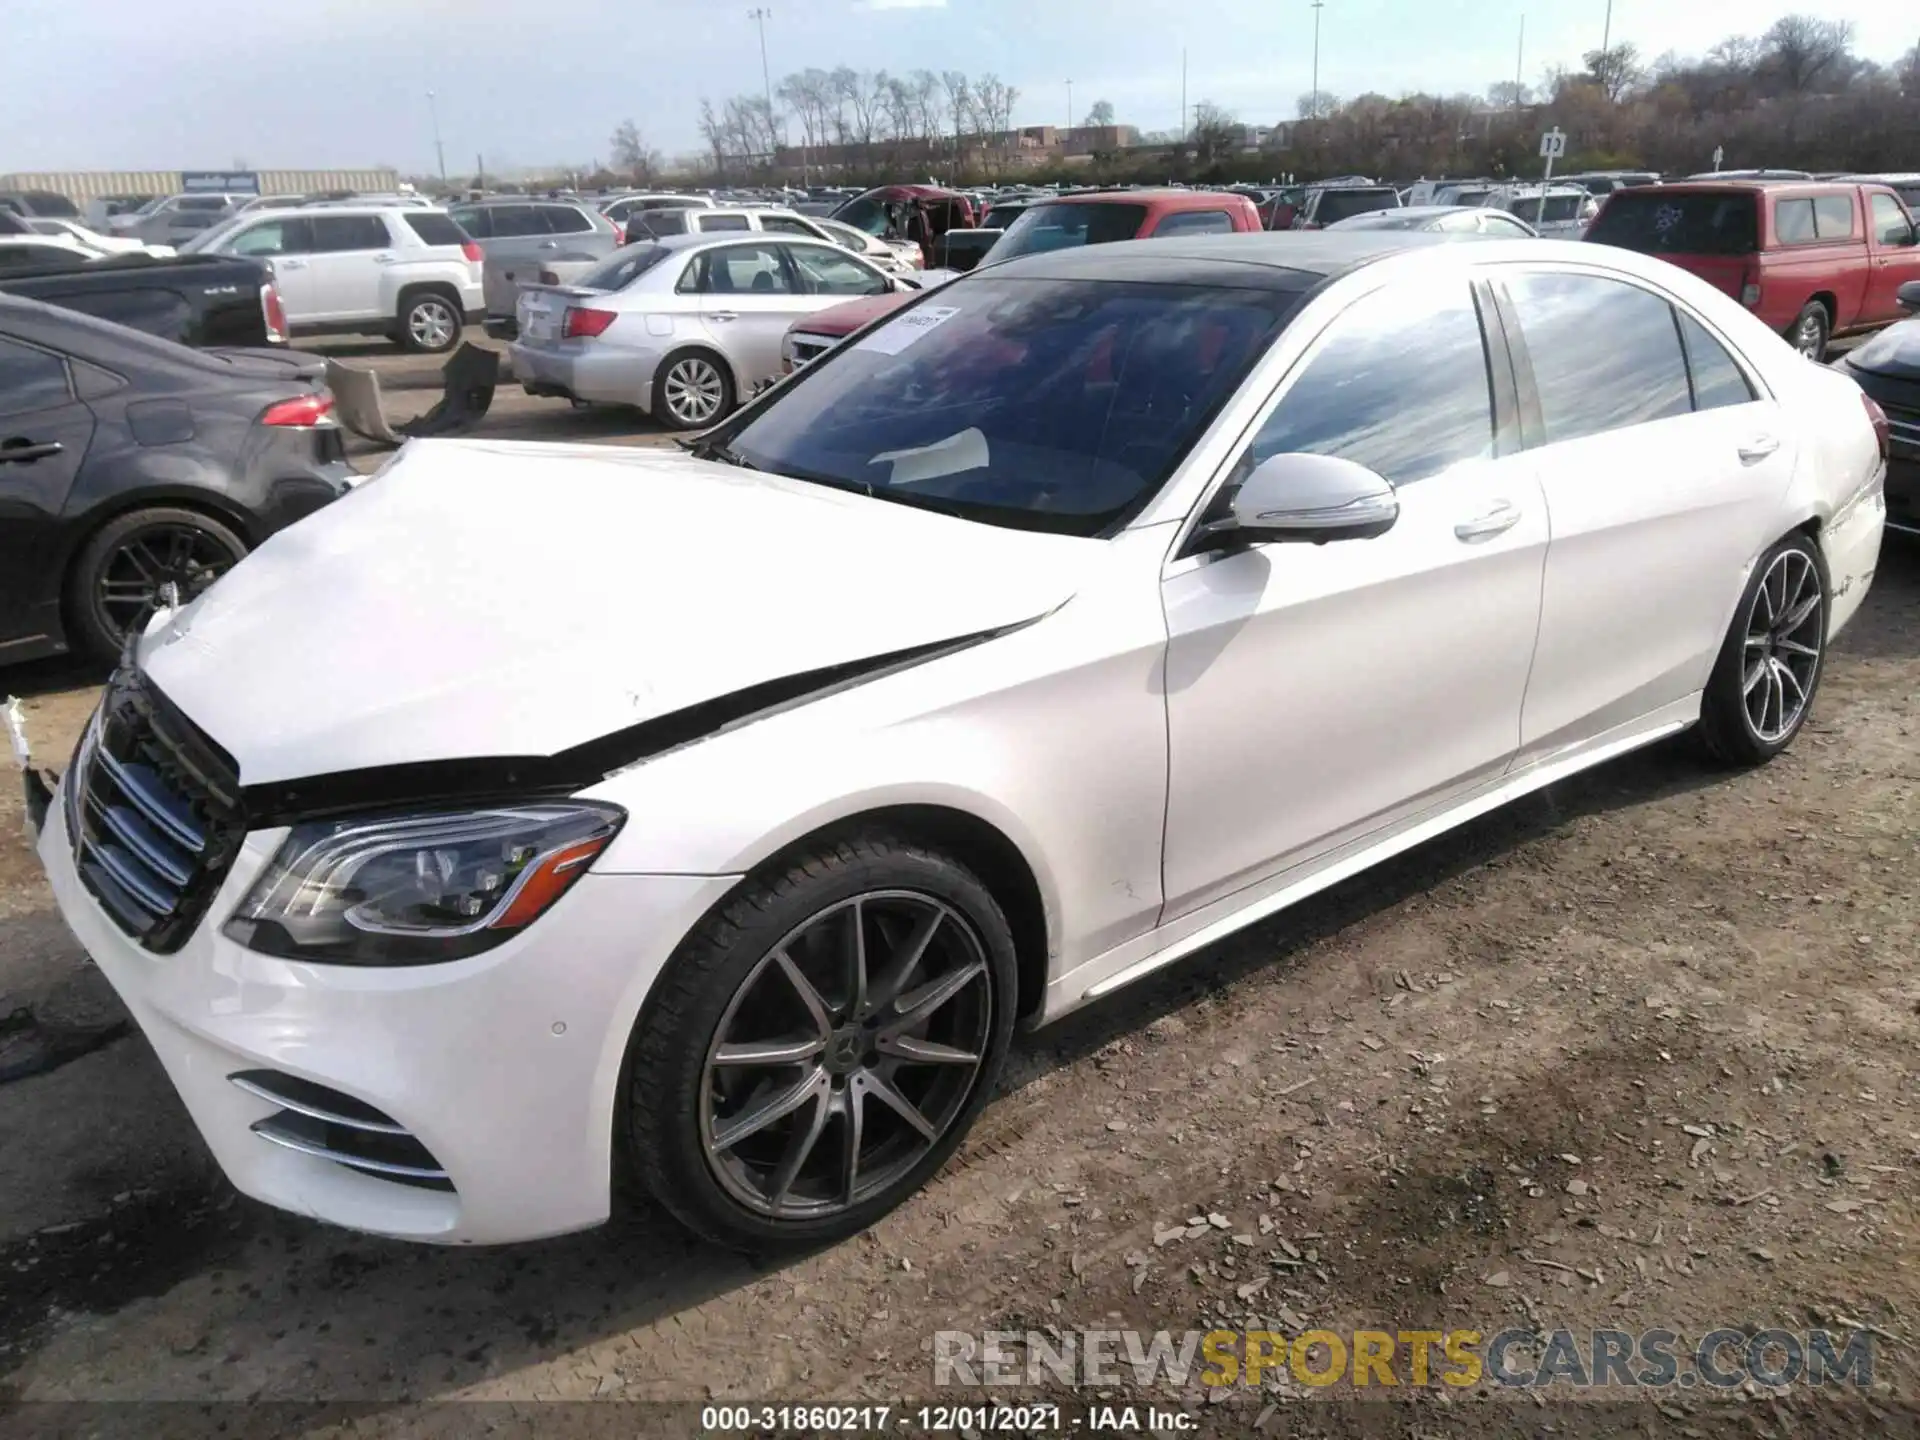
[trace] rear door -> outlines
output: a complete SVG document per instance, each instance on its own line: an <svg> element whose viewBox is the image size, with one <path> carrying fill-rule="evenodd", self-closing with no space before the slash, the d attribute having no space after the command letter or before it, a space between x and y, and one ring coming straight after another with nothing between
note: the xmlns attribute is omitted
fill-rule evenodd
<svg viewBox="0 0 1920 1440"><path fill-rule="evenodd" d="M537 207L549 233L536 242L536 268L550 272L556 278L550 283L569 284L613 252L615 245L611 232L598 229L582 210L569 205L544 205ZM522 275L522 281L537 279L538 275Z"/></svg>
<svg viewBox="0 0 1920 1440"><path fill-rule="evenodd" d="M398 260L383 216L336 214L322 211L310 216L314 239L310 264L316 320L323 323L359 321L383 316L382 285L385 269Z"/></svg>
<svg viewBox="0 0 1920 1440"><path fill-rule="evenodd" d="M75 398L64 356L0 333L0 662L11 645L58 631L60 520L93 436L94 418L86 405Z"/></svg>
<svg viewBox="0 0 1920 1440"><path fill-rule="evenodd" d="M1902 284L1920 278L1920 247L1913 218L1892 193L1880 191L1866 191L1870 269L1863 319L1868 323L1890 323L1904 317L1895 295Z"/></svg>
<svg viewBox="0 0 1920 1440"><path fill-rule="evenodd" d="M794 267L788 245L769 239L720 246L700 253L686 276L700 295L702 322L732 364L741 397L749 395L755 385L780 373L781 342L792 321L822 305L820 299L808 293Z"/></svg>
<svg viewBox="0 0 1920 1440"><path fill-rule="evenodd" d="M1686 708L1706 683L1748 568L1767 543L1794 466L1796 429L1710 328L1660 294L1618 275L1503 265L1496 270L1504 327L1512 341L1524 428L1543 485L1551 526L1538 641L1522 717L1521 762L1546 758L1669 707Z"/></svg>
<svg viewBox="0 0 1920 1440"><path fill-rule="evenodd" d="M519 286L537 280L542 245L553 238L534 203L478 207L486 216L486 239L469 229L484 250L484 284L488 314L512 314Z"/></svg>

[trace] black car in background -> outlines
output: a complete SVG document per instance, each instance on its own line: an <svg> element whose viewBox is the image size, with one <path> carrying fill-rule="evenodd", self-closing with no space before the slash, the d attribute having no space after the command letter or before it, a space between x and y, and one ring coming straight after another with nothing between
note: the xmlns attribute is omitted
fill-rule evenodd
<svg viewBox="0 0 1920 1440"><path fill-rule="evenodd" d="M1881 407L1887 418L1888 471L1885 488L1888 528L1920 537L1920 318L1911 318L1885 328L1831 365L1849 376ZM1895 294L1900 307L1910 315L1920 317L1920 281L1908 281Z"/></svg>
<svg viewBox="0 0 1920 1440"><path fill-rule="evenodd" d="M159 257L136 253L92 259L48 245L44 261L31 268L0 269L0 290L106 319L167 339L195 347L256 346L284 343L287 338L286 314L267 267L254 259L206 254Z"/></svg>
<svg viewBox="0 0 1920 1440"><path fill-rule="evenodd" d="M0 664L73 649L111 658L129 630L143 625L169 585L190 599L267 537L345 493L351 476L319 360L285 351L199 351L71 311L0 293Z"/></svg>

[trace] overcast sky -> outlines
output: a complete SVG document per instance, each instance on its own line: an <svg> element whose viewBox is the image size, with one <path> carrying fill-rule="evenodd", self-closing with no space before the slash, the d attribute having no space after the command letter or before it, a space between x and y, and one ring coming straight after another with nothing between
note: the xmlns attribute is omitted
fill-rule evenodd
<svg viewBox="0 0 1920 1440"><path fill-rule="evenodd" d="M480 153L491 168L589 160L606 155L608 134L626 117L668 155L697 149L697 103L761 88L760 47L748 0L372 0L200 0L163 18L144 0L0 0L0 54L15 56L0 91L0 170L355 167L379 163L426 173L435 165L428 89L433 89L450 172L469 172ZM1307 0L771 0L766 32L773 77L809 66L995 72L1020 89L1016 124L1065 123L1070 79L1075 120L1098 98L1111 100L1121 121L1147 130L1176 128L1181 118L1181 50L1188 52L1188 101L1214 100L1250 122L1289 118L1311 81L1313 13ZM1513 76L1523 12L1526 80L1600 45L1607 0L1326 0L1321 16L1320 86L1335 93L1475 90ZM1920 41L1920 8L1911 0L1614 0L1611 32L1650 58L1668 50L1699 54L1732 30L1758 31L1792 9L1854 22L1858 53L1887 62Z"/></svg>

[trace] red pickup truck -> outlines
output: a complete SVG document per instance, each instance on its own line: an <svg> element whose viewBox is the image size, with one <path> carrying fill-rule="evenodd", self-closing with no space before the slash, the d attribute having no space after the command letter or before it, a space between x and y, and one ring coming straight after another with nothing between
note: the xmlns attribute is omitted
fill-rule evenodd
<svg viewBox="0 0 1920 1440"><path fill-rule="evenodd" d="M1619 190L1608 197L1584 238L1589 242L1610 244L1659 256L1703 278L1740 301L1810 358L1821 359L1831 337L1874 330L1903 318L1895 297L1901 283L1920 278L1920 248L1914 219L1893 189L1883 184L1835 182L1701 181Z"/></svg>
<svg viewBox="0 0 1920 1440"><path fill-rule="evenodd" d="M979 262L981 266L1026 254L1127 240L1214 233L1248 233L1263 230L1260 214L1249 197L1223 191L1156 189L1081 192L1028 205ZM788 371L818 356L847 335L905 303L911 294L897 294L859 299L802 317L789 329L783 349L783 368Z"/></svg>

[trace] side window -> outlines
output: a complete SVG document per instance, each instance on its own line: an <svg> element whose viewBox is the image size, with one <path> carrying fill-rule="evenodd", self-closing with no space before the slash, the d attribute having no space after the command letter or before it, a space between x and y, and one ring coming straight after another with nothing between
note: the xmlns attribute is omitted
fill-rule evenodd
<svg viewBox="0 0 1920 1440"><path fill-rule="evenodd" d="M0 245L0 270L24 270L46 266L67 269L78 268L84 258L74 249L50 243L32 242L28 243Z"/></svg>
<svg viewBox="0 0 1920 1440"><path fill-rule="evenodd" d="M1872 227L1878 244L1904 246L1914 243L1914 225L1893 197L1883 194L1876 194L1871 197Z"/></svg>
<svg viewBox="0 0 1920 1440"><path fill-rule="evenodd" d="M1338 456L1367 466L1397 485L1428 478L1458 463L1493 454L1493 421L1486 355L1478 312L1465 282L1438 294L1426 286L1396 285L1366 297L1341 316L1254 439L1251 454L1254 464L1281 453L1306 452Z"/></svg>
<svg viewBox="0 0 1920 1440"><path fill-rule="evenodd" d="M71 399L66 362L61 357L0 337L0 415L22 414L65 404Z"/></svg>
<svg viewBox="0 0 1920 1440"><path fill-rule="evenodd" d="M700 231L705 233L741 231L748 231L752 228L747 216L734 214L700 214L698 218Z"/></svg>
<svg viewBox="0 0 1920 1440"><path fill-rule="evenodd" d="M1782 199L1775 202L1774 223L1777 240L1783 244L1805 243L1817 239L1812 199Z"/></svg>
<svg viewBox="0 0 1920 1440"><path fill-rule="evenodd" d="M811 238L818 238L815 231L797 216L774 214L764 214L761 218L761 229L766 232L801 235Z"/></svg>
<svg viewBox="0 0 1920 1440"><path fill-rule="evenodd" d="M312 217L314 253L360 252L382 249L391 243L385 220L378 216L349 216L320 214Z"/></svg>
<svg viewBox="0 0 1920 1440"><path fill-rule="evenodd" d="M59 298L61 306L117 323L145 333L183 342L192 330L193 311L184 297L172 290L141 288L106 292L80 291Z"/></svg>
<svg viewBox="0 0 1920 1440"><path fill-rule="evenodd" d="M1852 196L1843 194L1817 197L1813 202L1816 234L1820 239L1848 238L1854 235L1854 212Z"/></svg>
<svg viewBox="0 0 1920 1440"><path fill-rule="evenodd" d="M1626 282L1598 276L1566 273L1534 273L1513 276L1504 283L1514 305L1535 381L1549 445L1687 413L1692 409L1686 369L1671 308L1665 300Z"/></svg>
<svg viewBox="0 0 1920 1440"><path fill-rule="evenodd" d="M594 228L591 220L579 210L571 206L540 206L548 230L554 234L572 234L589 232Z"/></svg>
<svg viewBox="0 0 1920 1440"><path fill-rule="evenodd" d="M866 296L888 293L891 287L886 279L844 253L812 245L791 246L788 251L810 293L827 295Z"/></svg>
<svg viewBox="0 0 1920 1440"><path fill-rule="evenodd" d="M262 257L307 253L313 248L310 221L290 218L255 223L233 236L224 247L236 255Z"/></svg>
<svg viewBox="0 0 1920 1440"><path fill-rule="evenodd" d="M735 245L700 253L680 283L678 289L707 295L792 294L793 288L778 247L770 245Z"/></svg>
<svg viewBox="0 0 1920 1440"><path fill-rule="evenodd" d="M492 238L491 213L487 207L466 207L455 209L449 212L452 218L468 236L477 239Z"/></svg>
<svg viewBox="0 0 1920 1440"><path fill-rule="evenodd" d="M1231 233L1233 229L1232 217L1226 211L1190 211L1165 216L1153 232L1154 237L1202 233Z"/></svg>
<svg viewBox="0 0 1920 1440"><path fill-rule="evenodd" d="M1746 404L1756 397L1744 373L1720 343L1692 316L1681 310L1679 317L1693 389L1693 408L1697 411Z"/></svg>
<svg viewBox="0 0 1920 1440"><path fill-rule="evenodd" d="M491 219L491 234L493 238L507 238L549 233L533 205L504 205L488 207Z"/></svg>
<svg viewBox="0 0 1920 1440"><path fill-rule="evenodd" d="M639 230L657 237L688 233L688 210L679 208L635 212L629 222L629 231Z"/></svg>
<svg viewBox="0 0 1920 1440"><path fill-rule="evenodd" d="M887 217L882 205L870 199L862 198L848 203L835 213L833 218L873 236L884 236L887 228Z"/></svg>

